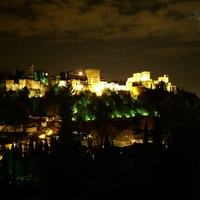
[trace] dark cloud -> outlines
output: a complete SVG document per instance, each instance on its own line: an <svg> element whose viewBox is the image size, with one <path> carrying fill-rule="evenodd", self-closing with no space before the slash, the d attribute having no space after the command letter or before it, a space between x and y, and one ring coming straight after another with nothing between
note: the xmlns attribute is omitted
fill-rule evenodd
<svg viewBox="0 0 200 200"><path fill-rule="evenodd" d="M150 9L138 10L136 13L137 6L141 8L141 5L148 1L137 2L126 0L122 2L120 1L104 1L104 4L96 4L92 5L87 1L78 0L74 1L73 0L65 1L54 0L49 3L46 1L34 1L34 4L29 1L18 0L16 1L2 1L3 11L0 15L0 33L12 35L19 37L42 36L53 36L59 40L57 41L65 41L71 37L75 39L83 39L94 38L108 40L123 38L121 39L130 39L145 38L149 36L158 37L171 37L183 41L187 41L191 40L196 41L200 39L196 32L197 32L196 27L198 24L198 18L189 19L184 16L194 13L199 6L200 8L200 2L196 1L185 1L172 3L175 1L157 1L157 3L162 3L168 6L157 8L154 12ZM15 12L14 13L15 9L19 11ZM119 11L125 11L122 13Z"/></svg>
<svg viewBox="0 0 200 200"><path fill-rule="evenodd" d="M55 73L58 69L54 66L74 68L80 66L84 68L91 67L98 67L106 70L106 73L112 76L116 76L118 71L118 77L132 74L139 67L145 70L150 69L156 73L158 69L161 71L169 71L180 77L174 66L179 66L180 73L184 70L187 75L189 70L187 66L192 65L194 69L198 69L200 62L198 56L200 44L200 1L184 0L118 0L21 0L0 0L0 40L1 44L0 55L0 67L5 66L11 66L20 67L15 63L20 62L21 66L25 66L23 62L36 62L38 66L47 66ZM197 80L197 73L194 73L194 80ZM197 87L193 82L193 87Z"/></svg>

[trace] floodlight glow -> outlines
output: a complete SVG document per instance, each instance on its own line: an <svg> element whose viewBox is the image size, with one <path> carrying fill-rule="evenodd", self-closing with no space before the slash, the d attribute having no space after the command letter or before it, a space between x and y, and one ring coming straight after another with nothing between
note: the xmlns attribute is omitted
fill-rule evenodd
<svg viewBox="0 0 200 200"><path fill-rule="evenodd" d="M46 134L42 134L38 137L41 139L45 139L46 138Z"/></svg>

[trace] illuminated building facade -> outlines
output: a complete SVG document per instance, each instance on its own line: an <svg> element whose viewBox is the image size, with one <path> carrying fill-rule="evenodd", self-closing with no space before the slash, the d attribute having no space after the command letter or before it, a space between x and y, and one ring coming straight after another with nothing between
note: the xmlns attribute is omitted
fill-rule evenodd
<svg viewBox="0 0 200 200"><path fill-rule="evenodd" d="M46 94L45 93L49 88L49 77L47 72L45 71L35 71L34 69L34 65L31 63L29 67L29 73L27 78L18 78L17 80L13 78L14 79L6 79L6 85L5 83L6 91L12 90L14 91L18 90L22 90L25 86L30 91L29 95L30 99L32 97L42 97Z"/></svg>
<svg viewBox="0 0 200 200"><path fill-rule="evenodd" d="M17 84L15 80L6 80L6 91L12 90L14 91L23 89L25 86L30 92L29 97L43 97L48 89L56 84L60 87L63 87L67 85L67 82L70 82L73 87L74 93L78 93L84 90L89 90L95 93L100 96L104 90L108 89L117 91L121 90L126 91L130 91L131 97L136 98L142 92L143 88L154 89L158 87L166 87L162 89L169 91L174 91L176 88L176 86L172 86L171 82L169 82L169 76L165 74L164 76L158 77L158 80L152 80L150 77L150 71L145 71L133 73L132 77L127 78L126 83L123 85L118 84L120 83L108 82L104 79L101 79L100 74L100 69L86 69L85 72L74 72L70 71L66 72L60 72L59 76L53 76L50 80L49 75L46 71L34 71L34 67L31 63L28 77L23 79L19 79Z"/></svg>
<svg viewBox="0 0 200 200"><path fill-rule="evenodd" d="M169 82L169 76L165 74L161 77L158 77L158 80L152 80L150 77L150 72L148 71L144 71L140 73L134 73L132 77L128 78L126 82L127 89L129 90L132 96L133 97L137 97L141 92L143 87L144 88L153 89L158 88L162 86L165 88L161 88L164 89L170 92L170 91L174 91L176 90L176 86L172 86L171 82Z"/></svg>

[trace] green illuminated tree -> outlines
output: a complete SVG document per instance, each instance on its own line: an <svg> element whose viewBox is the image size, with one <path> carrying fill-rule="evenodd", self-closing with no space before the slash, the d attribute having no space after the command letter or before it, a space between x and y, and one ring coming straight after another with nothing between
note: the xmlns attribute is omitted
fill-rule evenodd
<svg viewBox="0 0 200 200"><path fill-rule="evenodd" d="M98 98L95 93L93 93L90 91L83 91L78 94L75 95L74 106L74 110L76 114L76 120L79 121L85 121L94 120L96 117L96 115L98 107L97 100Z"/></svg>

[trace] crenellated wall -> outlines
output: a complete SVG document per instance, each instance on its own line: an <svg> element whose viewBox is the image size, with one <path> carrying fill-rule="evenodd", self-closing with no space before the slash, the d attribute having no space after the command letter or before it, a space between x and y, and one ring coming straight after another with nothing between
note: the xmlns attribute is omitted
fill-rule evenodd
<svg viewBox="0 0 200 200"><path fill-rule="evenodd" d="M132 77L127 78L126 85L120 85L117 83L111 82L109 83L105 80L100 81L100 69L86 69L85 74L87 79L83 81L80 75L75 78L69 80L65 79L62 80L58 77L52 79L50 83L47 76L45 80L46 81L42 81L30 79L19 79L19 84L14 83L14 80L6 80L6 91L13 90L20 90L27 86L30 92L29 97L43 97L48 89L55 84L58 84L59 87L64 87L67 85L67 81L70 81L75 93L84 90L89 90L95 93L100 96L105 89L130 91L132 97L136 98L139 95L143 88L155 89L157 87L164 87L168 91L175 91L177 86L173 86L169 81L169 76L164 73L164 76L158 77L158 80L152 80L150 77L150 71L145 71L134 73Z"/></svg>

